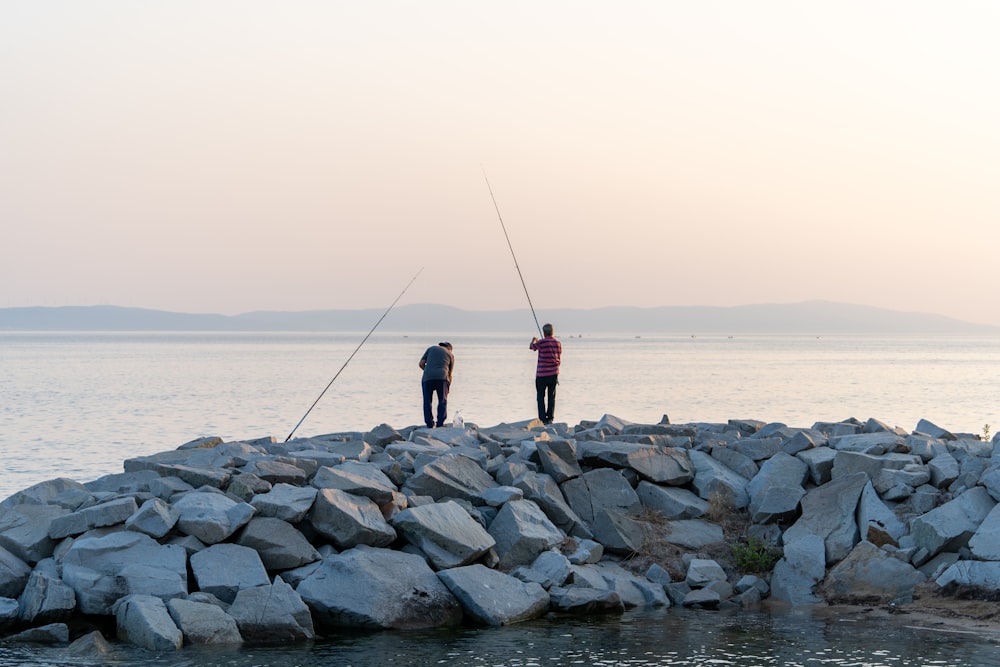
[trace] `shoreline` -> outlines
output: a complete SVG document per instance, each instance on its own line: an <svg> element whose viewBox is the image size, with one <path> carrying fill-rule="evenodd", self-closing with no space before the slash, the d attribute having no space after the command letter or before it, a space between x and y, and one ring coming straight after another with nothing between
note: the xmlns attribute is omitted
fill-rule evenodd
<svg viewBox="0 0 1000 667"><path fill-rule="evenodd" d="M433 429L379 425L370 431L328 434L278 443L273 437L242 441L201 438L169 451L127 459L121 472L84 483L58 478L18 492L0 503L0 545L9 572L0 574L0 626L14 641L53 626L51 641L69 640L68 622L82 614L115 618L117 639L159 650L200 642L204 634L224 642L297 641L344 629L415 629L458 624L505 625L550 614L623 614L634 608L679 607L712 610L762 609L775 613L809 613L843 622L891 622L915 631L966 634L1000 642L994 575L1000 566L991 535L1000 523L995 496L1000 494L1000 440L952 433L924 420L909 434L876 421L817 422L809 429L744 419L712 424L635 424L607 415L594 423L543 425L535 420L482 428L474 424ZM281 612L265 621L255 616L262 595ZM210 613L220 626L209 633L192 619ZM943 594L949 587L975 593L972 600ZM409 589L426 593L406 602Z"/></svg>
<svg viewBox="0 0 1000 667"><path fill-rule="evenodd" d="M824 605L812 611L816 616L837 621L888 623L911 631L969 637L1000 645L1000 613L995 602L967 600L930 595L895 607L872 605L856 605L838 604Z"/></svg>

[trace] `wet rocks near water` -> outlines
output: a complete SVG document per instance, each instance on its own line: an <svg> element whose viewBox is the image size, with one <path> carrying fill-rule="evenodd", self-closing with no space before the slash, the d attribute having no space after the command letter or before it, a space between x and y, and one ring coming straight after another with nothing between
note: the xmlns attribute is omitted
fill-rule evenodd
<svg viewBox="0 0 1000 667"><path fill-rule="evenodd" d="M71 637L74 620L104 618L117 639L161 652L192 644L302 641L339 629L413 629L469 623L496 627L549 614L619 614L636 607L747 607L769 600L798 606L828 602L907 603L921 586L965 586L1000 592L1000 439L954 434L923 420L909 433L877 421L819 422L807 428L739 419L723 424L633 424L607 416L572 427L528 422L490 427L376 429L276 442L273 437L232 443L205 437L166 452L124 461L124 471L86 483L59 478L25 489L0 502L0 627L9 641L61 643L74 639L73 652L100 654L110 650L100 632Z"/></svg>

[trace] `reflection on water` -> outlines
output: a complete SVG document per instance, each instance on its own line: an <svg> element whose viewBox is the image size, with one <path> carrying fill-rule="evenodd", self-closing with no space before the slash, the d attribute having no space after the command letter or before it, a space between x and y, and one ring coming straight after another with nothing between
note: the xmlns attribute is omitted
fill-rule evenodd
<svg viewBox="0 0 1000 667"><path fill-rule="evenodd" d="M178 653L153 653L126 646L115 646L116 654L99 660L74 657L61 648L25 647L0 647L0 665L108 665L141 663L174 667L315 667L334 665L345 667L482 665L487 666L599 665L676 666L705 665L761 666L912 667L972 665L981 666L1000 665L1000 653L996 644L975 636L917 631L902 625L887 627L833 618L819 618L803 610L784 613L723 613L664 610L647 612L631 612L620 618L579 620L544 620L501 628L440 630L406 633L386 632L335 637L296 646L205 648L189 647Z"/></svg>

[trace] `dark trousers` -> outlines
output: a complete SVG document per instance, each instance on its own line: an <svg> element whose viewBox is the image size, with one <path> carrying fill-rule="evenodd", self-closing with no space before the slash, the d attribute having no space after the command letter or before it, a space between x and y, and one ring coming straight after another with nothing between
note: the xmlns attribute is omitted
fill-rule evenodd
<svg viewBox="0 0 1000 667"><path fill-rule="evenodd" d="M423 403L424 421L428 428L435 426L433 415L432 404L433 395L436 391L438 399L436 426L440 427L443 426L447 417L447 400L450 383L446 380L428 380L422 382Z"/></svg>
<svg viewBox="0 0 1000 667"><path fill-rule="evenodd" d="M557 384L558 384L558 375L536 377L536 391L538 414L538 419L547 424L552 422L554 418L554 414ZM547 398L547 409L546 406L546 396Z"/></svg>

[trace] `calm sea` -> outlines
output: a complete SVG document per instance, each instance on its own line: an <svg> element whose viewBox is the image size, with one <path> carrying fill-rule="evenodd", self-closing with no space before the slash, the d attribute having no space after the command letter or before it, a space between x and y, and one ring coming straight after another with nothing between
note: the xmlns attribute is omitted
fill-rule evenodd
<svg viewBox="0 0 1000 667"><path fill-rule="evenodd" d="M358 350L363 334L245 333L0 333L0 446L6 465L0 476L0 498L37 482L61 475L84 482L120 470L125 458L168 450L201 436L216 435L228 440L272 436L283 441L336 375L340 374L295 432L296 436L367 430L384 422L399 428L421 422L419 356L438 340L423 335L375 334ZM815 336L622 337L566 336L556 419L573 424L610 414L633 422L656 423L666 414L673 423L750 418L802 427L821 421L876 418L911 431L922 417L953 431L982 434L985 425L1000 429L1000 338ZM485 427L534 417L534 356L525 337L502 335L450 336L458 360L450 399L451 415L460 409L465 420Z"/></svg>
<svg viewBox="0 0 1000 667"><path fill-rule="evenodd" d="M200 436L217 435L228 440L271 435L283 441L356 349L364 334L100 333L0 333L0 446L5 464L0 475L0 498L51 477L63 476L82 481L121 471L124 458L168 450ZM874 418L911 430L922 417L954 431L982 434L985 425L1000 429L1000 339L842 336L630 337L566 336L556 419L574 424L610 414L635 422L658 422L666 413L673 423L750 418L806 427L818 421ZM155 655L123 646L121 661L173 666L274 665L587 665L1000 665L995 645L976 637L908 628L874 628L856 620L815 618L808 614L727 614L666 611L598 621L538 622L494 630L466 629L432 633L360 635L298 647L250 648ZM439 341L424 335L373 335L356 354L296 432L297 436L343 431L365 431L383 422L399 427L421 422L418 359L426 347ZM534 417L533 356L526 337L503 335L449 336L458 359L450 406L468 421L487 426ZM0 645L0 665L93 664L59 650Z"/></svg>

